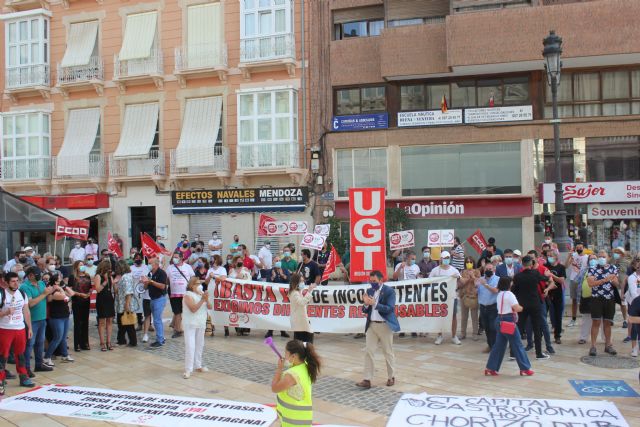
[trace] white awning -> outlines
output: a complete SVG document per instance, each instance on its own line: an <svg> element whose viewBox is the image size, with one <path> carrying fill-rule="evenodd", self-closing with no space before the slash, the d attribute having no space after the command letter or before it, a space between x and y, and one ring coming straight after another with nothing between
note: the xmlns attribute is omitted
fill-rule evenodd
<svg viewBox="0 0 640 427"><path fill-rule="evenodd" d="M190 68L210 67L222 64L222 29L220 7L220 2L188 6L187 44L188 53L188 63Z"/></svg>
<svg viewBox="0 0 640 427"><path fill-rule="evenodd" d="M98 29L98 21L87 21L89 22L74 23L70 25L66 49L64 56L61 63L61 67L70 67L75 66L88 65L96 44Z"/></svg>
<svg viewBox="0 0 640 427"><path fill-rule="evenodd" d="M125 109L124 122L122 127L120 140L117 148L113 155L114 158L143 158L147 157L154 140L155 132L158 122L159 107L158 103L147 103L145 104L137 104L127 105Z"/></svg>
<svg viewBox="0 0 640 427"><path fill-rule="evenodd" d="M186 105L180 139L176 152L176 167L181 168L195 166L206 166L211 165L213 161L214 147L220 125L222 106L222 96L204 98L188 99Z"/></svg>
<svg viewBox="0 0 640 427"><path fill-rule="evenodd" d="M129 60L134 59L149 58L151 54L151 50L157 31L157 11L128 15L127 18L124 38L119 55L119 60Z"/></svg>
<svg viewBox="0 0 640 427"><path fill-rule="evenodd" d="M105 213L111 212L112 208L97 208L95 209L49 209L50 212L63 217L70 220L80 220Z"/></svg>
<svg viewBox="0 0 640 427"><path fill-rule="evenodd" d="M78 109L70 110L63 144L58 154L56 166L58 176L71 175L89 175L89 155L96 139L100 121L100 108L91 108L89 109Z"/></svg>

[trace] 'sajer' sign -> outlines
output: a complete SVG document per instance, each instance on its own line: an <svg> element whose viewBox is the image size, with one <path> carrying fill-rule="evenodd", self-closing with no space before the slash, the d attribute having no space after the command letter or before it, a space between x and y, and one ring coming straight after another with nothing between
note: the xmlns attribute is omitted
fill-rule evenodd
<svg viewBox="0 0 640 427"><path fill-rule="evenodd" d="M350 279L355 282L367 281L370 271L379 270L387 279L386 270L385 211L385 188L350 188L349 193L351 250Z"/></svg>

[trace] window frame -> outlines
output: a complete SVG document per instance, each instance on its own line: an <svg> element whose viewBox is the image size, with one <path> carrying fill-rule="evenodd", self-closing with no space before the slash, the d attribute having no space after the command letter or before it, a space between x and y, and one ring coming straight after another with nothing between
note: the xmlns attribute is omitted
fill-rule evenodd
<svg viewBox="0 0 640 427"><path fill-rule="evenodd" d="M355 165L355 160L354 152L357 150L367 150L369 159L371 162L371 152L376 150L379 151L384 151L385 157L385 174L384 172L386 194L388 193L389 181L389 147L384 146L382 147L371 147L349 148L335 149L334 161L335 193L338 198L348 198L348 190L346 194L340 194L340 175L338 167L338 160L339 152L349 152L351 159L350 163L351 187L349 188L367 188L365 187L355 187L356 176L355 173L356 168ZM370 182L368 186L372 185Z"/></svg>
<svg viewBox="0 0 640 427"><path fill-rule="evenodd" d="M293 24L292 20L293 12L293 4L291 0L283 0L282 4L276 4L277 0L269 0L269 6L260 6L260 0L240 0L240 39L252 39L264 37L291 34L293 31ZM271 32L264 34L260 34L259 26L260 24L260 14L271 13L270 25L271 27ZM285 9L285 30L281 31L276 31L276 11ZM247 15L254 15L253 21L255 34L247 35L245 21ZM246 7L246 1L253 1L255 7L251 8Z"/></svg>
<svg viewBox="0 0 640 427"><path fill-rule="evenodd" d="M384 84L372 84L368 85L351 87L344 87L334 88L333 101L333 106L334 116L343 116L367 114L371 114L384 113L389 111L389 94L388 85ZM342 91L355 90L359 90L359 111L356 113L339 113L338 108L338 94ZM384 89L384 99L385 107L381 110L370 110L363 112L362 108L363 102L363 93L365 89L380 88Z"/></svg>
<svg viewBox="0 0 640 427"><path fill-rule="evenodd" d="M49 74L50 58L50 17L43 13L36 13L36 14L8 19L4 22L5 30L5 70L6 78L13 70L28 69L37 66L42 66L46 67L45 72ZM26 23L27 36L24 40L20 40L21 33L20 28L20 23ZM21 63L21 47L26 47L28 60L24 63ZM32 33L34 21L37 23L38 38L34 38ZM41 58L37 61L33 61L34 45ZM33 84L12 84L10 88L17 87L27 87ZM14 41L11 36L12 28L15 28ZM12 55L12 49L16 50Z"/></svg>
<svg viewBox="0 0 640 427"><path fill-rule="evenodd" d="M334 40L341 40L354 39L366 37L376 37L381 34L371 34L372 23L378 23L382 22L382 29L386 28L384 19L376 18L374 19L357 20L339 23L334 23ZM354 24L357 23L366 23L366 35L356 36L351 36L345 37L344 26L350 24Z"/></svg>
<svg viewBox="0 0 640 427"><path fill-rule="evenodd" d="M14 176L10 179L20 178L19 174L18 163L24 162L26 168L31 160L44 160L46 161L51 159L51 112L30 110L25 111L6 113L2 114L2 135L0 139L0 150L2 163L11 161L14 165ZM26 133L16 133L16 123L18 115L24 117L26 130ZM29 146L31 138L38 138L38 154L33 155L29 154ZM30 116L37 115L37 120L39 127L38 131L34 132L29 128L30 122ZM24 155L17 156L18 139L23 139L24 149ZM12 134L5 134L6 127L5 120L12 119ZM10 140L12 152L11 156L6 154L7 140ZM45 130L45 122L47 130Z"/></svg>
<svg viewBox="0 0 640 427"><path fill-rule="evenodd" d="M264 144L277 144L297 142L298 140L297 124L298 116L298 90L291 88L275 88L267 90L238 92L237 105L237 126L238 132L237 145ZM290 137L287 139L276 139L277 119L288 118L289 124L289 133ZM271 119L271 140L258 139L259 120ZM277 94L281 92L286 92L288 96L288 107L289 111L285 113L277 113ZM266 114L261 114L257 111L259 107L258 102L259 95L270 94L270 112ZM252 125L252 140L248 141L242 141L242 121L251 121ZM242 107L242 97L252 97L252 114L244 115L241 113Z"/></svg>

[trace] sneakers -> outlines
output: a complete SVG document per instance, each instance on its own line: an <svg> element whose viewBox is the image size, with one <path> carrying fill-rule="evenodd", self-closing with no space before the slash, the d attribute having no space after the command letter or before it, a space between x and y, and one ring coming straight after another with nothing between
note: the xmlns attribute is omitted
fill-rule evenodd
<svg viewBox="0 0 640 427"><path fill-rule="evenodd" d="M14 374L8 370L5 370L5 379L8 380L16 379L17 378L15 374Z"/></svg>
<svg viewBox="0 0 640 427"><path fill-rule="evenodd" d="M623 343L627 343L631 341L631 337L629 336L627 336L627 337L623 339Z"/></svg>
<svg viewBox="0 0 640 427"><path fill-rule="evenodd" d="M456 345L461 345L462 343L460 339L456 336L453 336L452 339L452 343Z"/></svg>
<svg viewBox="0 0 640 427"><path fill-rule="evenodd" d="M45 358L42 363L43 363L44 366L52 367L56 366L55 365L51 358Z"/></svg>
<svg viewBox="0 0 640 427"><path fill-rule="evenodd" d="M576 321L577 320L573 319L567 324L567 327L575 327L576 325Z"/></svg>
<svg viewBox="0 0 640 427"><path fill-rule="evenodd" d="M0 396L4 396L5 394L6 381L2 380L1 382L0 380Z"/></svg>
<svg viewBox="0 0 640 427"><path fill-rule="evenodd" d="M623 330L624 329L628 328L628 323L625 319L625 321L623 321L622 326Z"/></svg>
<svg viewBox="0 0 640 427"><path fill-rule="evenodd" d="M65 363L71 363L75 361L70 355L69 355L65 357L61 357L61 361Z"/></svg>
<svg viewBox="0 0 640 427"><path fill-rule="evenodd" d="M202 368L197 368L196 371L202 373L210 372L208 371L210 370L206 367L200 367Z"/></svg>
<svg viewBox="0 0 640 427"><path fill-rule="evenodd" d="M157 341L153 343L149 346L153 348L158 348L163 346L163 344Z"/></svg>
<svg viewBox="0 0 640 427"><path fill-rule="evenodd" d="M578 344L582 344L581 345L586 343L586 340L584 339L580 339L578 342Z"/></svg>
<svg viewBox="0 0 640 427"><path fill-rule="evenodd" d="M23 387L34 387L35 385L27 375L21 374L20 377L20 386Z"/></svg>
<svg viewBox="0 0 640 427"><path fill-rule="evenodd" d="M185 379L189 379L190 377L190 372L184 372L183 374L183 378Z"/></svg>
<svg viewBox="0 0 640 427"><path fill-rule="evenodd" d="M595 357L597 355L597 351L595 347L591 347L589 351L589 356Z"/></svg>
<svg viewBox="0 0 640 427"><path fill-rule="evenodd" d="M605 347L605 352L613 356L617 355L617 351L614 349L612 345L610 345Z"/></svg>
<svg viewBox="0 0 640 427"><path fill-rule="evenodd" d="M28 369L27 372L28 377L31 378L35 378L36 375L30 370L32 369Z"/></svg>
<svg viewBox="0 0 640 427"><path fill-rule="evenodd" d="M149 341L149 337L148 334L145 333L143 336L142 341L143 343L147 343Z"/></svg>
<svg viewBox="0 0 640 427"><path fill-rule="evenodd" d="M536 356L536 360L545 360L550 359L550 356L548 354L544 353L543 352L540 356Z"/></svg>
<svg viewBox="0 0 640 427"><path fill-rule="evenodd" d="M559 338L555 338L554 342L557 344L561 344L562 343L561 338L557 337Z"/></svg>
<svg viewBox="0 0 640 427"><path fill-rule="evenodd" d="M183 336L183 332L175 332L172 334L172 338L178 338Z"/></svg>
<svg viewBox="0 0 640 427"><path fill-rule="evenodd" d="M533 349L533 345L528 345L525 347L525 351L529 351Z"/></svg>
<svg viewBox="0 0 640 427"><path fill-rule="evenodd" d="M53 368L49 366L43 364L43 365L35 367L35 372L48 372L53 371Z"/></svg>
<svg viewBox="0 0 640 427"><path fill-rule="evenodd" d="M630 355L633 357L638 357L638 347L636 346L637 347L633 348Z"/></svg>
<svg viewBox="0 0 640 427"><path fill-rule="evenodd" d="M438 335L435 341L434 342L435 345L441 345L443 343L444 339L442 335Z"/></svg>
<svg viewBox="0 0 640 427"><path fill-rule="evenodd" d="M556 353L552 346L546 348L547 352L547 353L551 355L555 355Z"/></svg>
<svg viewBox="0 0 640 427"><path fill-rule="evenodd" d="M509 356L509 361L515 361L515 357L513 356Z"/></svg>

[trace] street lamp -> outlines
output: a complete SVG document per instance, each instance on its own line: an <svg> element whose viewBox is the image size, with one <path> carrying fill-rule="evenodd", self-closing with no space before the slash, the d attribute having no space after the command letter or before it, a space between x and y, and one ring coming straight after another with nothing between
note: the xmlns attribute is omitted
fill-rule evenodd
<svg viewBox="0 0 640 427"><path fill-rule="evenodd" d="M562 47L562 39L552 30L549 34L543 41L544 48L543 53L548 84L551 86L553 119L550 121L553 125L554 137L554 155L556 175L555 184L555 211L553 215L553 221L554 239L558 247L561 252L569 251L571 247L571 240L568 236L566 219L567 215L563 198L562 179L560 157L560 147L558 110L557 99L557 88L560 83L560 79L562 64L561 59Z"/></svg>

